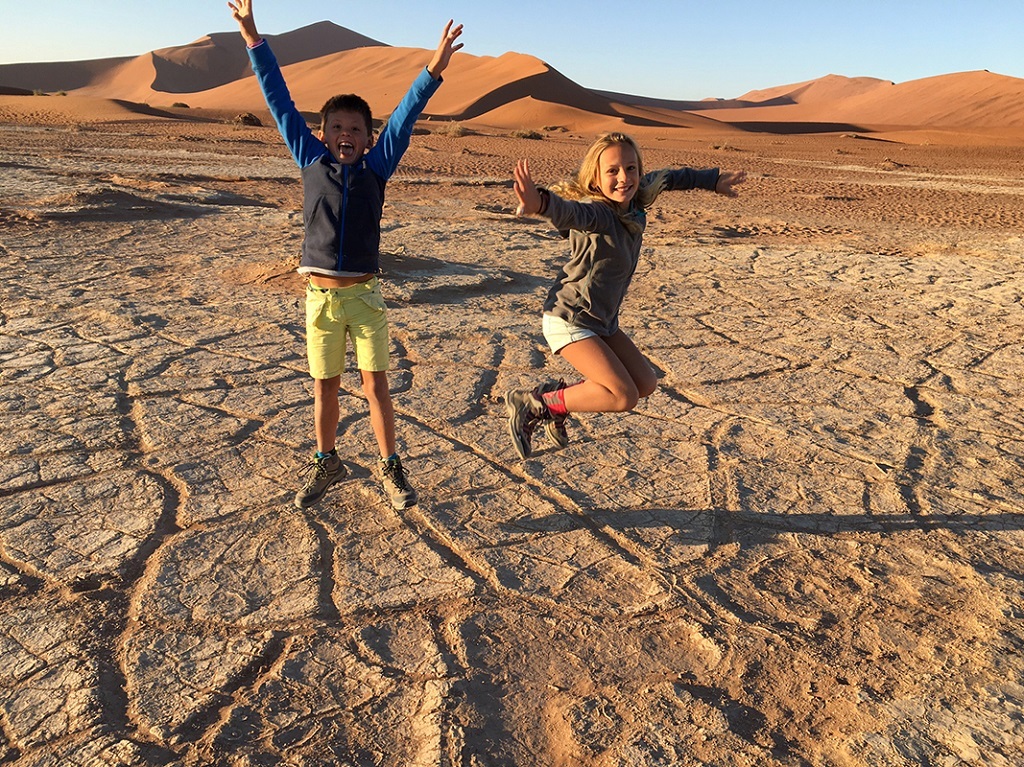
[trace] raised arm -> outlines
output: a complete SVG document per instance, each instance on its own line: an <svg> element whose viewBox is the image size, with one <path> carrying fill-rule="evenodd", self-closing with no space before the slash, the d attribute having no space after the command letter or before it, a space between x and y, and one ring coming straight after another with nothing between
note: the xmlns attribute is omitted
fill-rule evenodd
<svg viewBox="0 0 1024 767"><path fill-rule="evenodd" d="M304 167L317 160L327 151L326 147L310 129L306 121L294 104L280 70L276 57L257 31L252 11L252 0L229 0L227 4L237 22L248 49L248 56L258 83L275 122L291 153L299 167Z"/></svg>
<svg viewBox="0 0 1024 767"><path fill-rule="evenodd" d="M464 43L454 43L462 35L463 27L462 23L453 27L453 20L449 20L446 25L439 44L431 61L426 69L435 80L439 79L442 73L447 67L453 54L462 48Z"/></svg>
<svg viewBox="0 0 1024 767"><path fill-rule="evenodd" d="M239 25L240 31L248 47L252 47L261 41L261 37L257 31L252 10L252 0L228 0L227 6L231 9L232 16Z"/></svg>
<svg viewBox="0 0 1024 767"><path fill-rule="evenodd" d="M528 160L518 160L514 172L514 191L518 200L516 215L521 216L541 213L546 206L545 201L531 177Z"/></svg>

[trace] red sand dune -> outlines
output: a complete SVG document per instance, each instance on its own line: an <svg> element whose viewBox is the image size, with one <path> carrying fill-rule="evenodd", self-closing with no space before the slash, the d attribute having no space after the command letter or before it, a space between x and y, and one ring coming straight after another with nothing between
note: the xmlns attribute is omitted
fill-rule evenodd
<svg viewBox="0 0 1024 767"><path fill-rule="evenodd" d="M514 53L489 58L458 53L446 75L446 84L431 101L427 117L467 121L504 128L537 128L557 125L572 130L598 130L621 126L664 128L724 128L723 123L783 132L808 132L849 129L1024 129L1024 80L983 71L949 74L897 84L882 80L829 75L815 80L750 92L736 99L692 102L653 99L584 89L535 57ZM266 112L261 96L251 74L243 44L236 33L216 33L186 45L157 50L137 57L54 64L17 64L0 66L0 93L23 89L65 90L75 96L108 100L108 106L95 109L128 109L110 100L165 106L181 101L192 107ZM418 69L429 61L430 50L391 47L326 21L283 34L267 36L282 64L296 104L304 111L315 112L326 99L338 92L353 91L365 97L377 115L384 116L392 110ZM60 107L31 107L46 112Z"/></svg>
<svg viewBox="0 0 1024 767"><path fill-rule="evenodd" d="M848 78L832 75L813 81L748 93L735 101L717 105L702 112L717 119L742 122L841 122L867 126L964 127L992 128L1005 127L1024 127L1024 80L982 71L942 75L898 84L870 78Z"/></svg>
<svg viewBox="0 0 1024 767"><path fill-rule="evenodd" d="M173 118L179 116L161 109L136 102L112 99L103 99L70 95L65 97L50 96L0 95L0 122L25 123L44 125L55 125L67 127L71 125L110 122L122 122L163 117Z"/></svg>

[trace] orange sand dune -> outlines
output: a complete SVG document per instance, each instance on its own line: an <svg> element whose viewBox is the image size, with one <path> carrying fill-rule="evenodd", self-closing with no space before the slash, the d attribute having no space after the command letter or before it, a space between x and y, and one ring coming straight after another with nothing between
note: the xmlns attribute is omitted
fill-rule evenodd
<svg viewBox="0 0 1024 767"><path fill-rule="evenodd" d="M728 103L733 106L783 106L793 104L829 104L844 101L873 93L886 86L891 86L892 82L868 77L850 78L831 74L820 78L791 85L785 85L767 89L751 91Z"/></svg>
<svg viewBox="0 0 1024 767"><path fill-rule="evenodd" d="M131 101L74 96L0 95L0 122L67 126L83 124L109 122L121 122L150 119L157 117L176 118L180 115Z"/></svg>
<svg viewBox="0 0 1024 767"><path fill-rule="evenodd" d="M648 109L613 103L609 99L580 86L535 57L510 52L499 57L478 57L457 53L445 75L445 84L431 100L425 117L477 122L497 127L539 127L556 124L571 130L584 130L591 126L657 125L669 127L697 127L711 122L706 118L665 110ZM314 112L330 97L338 92L355 91L369 102L375 115L389 115L420 69L429 62L431 51L413 48L372 47L350 50L284 66L283 71L295 104L303 111ZM253 77L246 77L208 90L186 94L189 106L265 112L262 96ZM93 95L127 94L126 98L153 103L166 103L172 96L147 87L130 88L134 82L151 81L155 68L141 57L125 65L105 86L75 92Z"/></svg>
<svg viewBox="0 0 1024 767"><path fill-rule="evenodd" d="M533 56L510 52L496 58L456 54L445 74L445 84L430 101L425 117L464 121L504 128L538 128L555 124L570 130L608 129L632 125L654 127L723 127L714 120L680 111L648 108L615 102L605 96L582 87ZM284 74L296 104L303 110L316 111L329 96L352 87L368 100L375 114L384 115L390 113L420 68L428 64L430 52L420 49L398 48L369 48L349 51L285 67ZM255 110L262 109L262 97L251 78L201 94L190 95L197 106L230 106Z"/></svg>
<svg viewBox="0 0 1024 767"><path fill-rule="evenodd" d="M218 33L206 36L187 45L161 49L112 66L101 72L86 86L75 89L78 95L121 98L155 102L167 101L156 94L190 94L203 92L252 76L244 45L237 33ZM340 51L366 47L387 47L374 40L328 22L322 22L280 35L266 35L280 63L284 65L316 58Z"/></svg>
<svg viewBox="0 0 1024 767"><path fill-rule="evenodd" d="M864 122L912 125L994 127L1024 127L1024 79L1010 77L985 71L973 71L921 79L890 86L872 93L870 99L864 96L850 99L836 106L835 114Z"/></svg>
<svg viewBox="0 0 1024 767"><path fill-rule="evenodd" d="M428 63L431 55L427 50L382 47L356 49L282 66L294 102L301 111L316 112L330 96L345 92L356 92L367 100L375 114L382 116L391 112L402 97L418 71ZM264 100L254 77L250 76L207 90L186 95L190 106L230 109L266 112ZM167 95L153 92L149 95L151 99L166 99Z"/></svg>
<svg viewBox="0 0 1024 767"><path fill-rule="evenodd" d="M582 87L535 57L514 53L486 58L459 52L446 73L446 84L430 102L427 118L465 121L506 128L558 125L573 131L607 127L721 129L726 122L748 131L795 132L954 130L962 134L1024 131L1024 80L983 71L949 74L898 84L873 78L830 75L815 80L753 91L731 100L671 101L598 91ZM213 109L266 113L263 99L254 81L242 41L236 33L216 33L184 45L156 50L138 57L55 64L0 65L0 92L65 90L77 96L106 100L108 110L112 99L164 107L180 102ZM279 35L268 35L298 107L315 113L326 99L339 92L356 92L366 98L377 116L390 114L419 69L429 61L429 49L393 48L327 21ZM31 107L50 114L55 105Z"/></svg>
<svg viewBox="0 0 1024 767"><path fill-rule="evenodd" d="M88 86L109 71L126 62L132 57L118 57L83 61L67 62L21 63L0 65L0 86L9 89L15 88L29 92L38 91L48 92L69 91Z"/></svg>
<svg viewBox="0 0 1024 767"><path fill-rule="evenodd" d="M1024 127L1024 80L981 71L950 74L896 84L869 78L844 78L833 75L815 81L750 93L728 106L719 105L702 113L730 122L793 123L844 123L865 128L871 126L1006 128Z"/></svg>
<svg viewBox="0 0 1024 767"><path fill-rule="evenodd" d="M160 49L137 56L101 59L88 61L0 65L0 87L14 87L31 91L77 91L78 95L126 99L148 90L173 94L200 92L249 76L251 72L244 45L236 32L207 35L189 44ZM278 35L266 35L282 65L361 47L387 47L383 43L332 23L324 21Z"/></svg>

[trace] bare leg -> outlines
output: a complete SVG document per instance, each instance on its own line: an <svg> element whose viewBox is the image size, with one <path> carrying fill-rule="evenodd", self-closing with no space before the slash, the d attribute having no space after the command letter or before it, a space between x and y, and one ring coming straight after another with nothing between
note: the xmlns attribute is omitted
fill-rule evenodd
<svg viewBox="0 0 1024 767"><path fill-rule="evenodd" d="M653 394L657 387L657 376L651 364L645 356L625 333L620 330L606 340L606 342L628 371L638 391L639 398L645 398Z"/></svg>
<svg viewBox="0 0 1024 767"><path fill-rule="evenodd" d="M641 397L649 396L656 389L656 376L648 361L628 337L621 330L607 339L593 337L570 343L559 352L586 378L582 383L565 389L564 394L566 409L570 412L620 412L632 410Z"/></svg>
<svg viewBox="0 0 1024 767"><path fill-rule="evenodd" d="M363 390L368 400L371 423L380 451L382 458L387 458L395 452L396 443L394 413L386 371L365 371L361 371Z"/></svg>
<svg viewBox="0 0 1024 767"><path fill-rule="evenodd" d="M320 452L327 453L335 447L339 417L339 410L338 395L340 384L340 375L327 379L314 379L314 418L317 447Z"/></svg>

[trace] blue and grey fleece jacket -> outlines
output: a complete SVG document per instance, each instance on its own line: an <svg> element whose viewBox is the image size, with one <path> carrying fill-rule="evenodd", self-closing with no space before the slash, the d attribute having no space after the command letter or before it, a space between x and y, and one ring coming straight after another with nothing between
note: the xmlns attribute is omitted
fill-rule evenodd
<svg viewBox="0 0 1024 767"><path fill-rule="evenodd" d="M301 172L304 198L304 240L298 273L344 276L379 272L380 226L387 182L394 172L409 143L415 122L440 84L424 68L389 118L386 127L360 161L352 166L338 163L322 141L317 138L293 103L278 63L268 43L264 41L248 51L252 67L274 120Z"/></svg>

